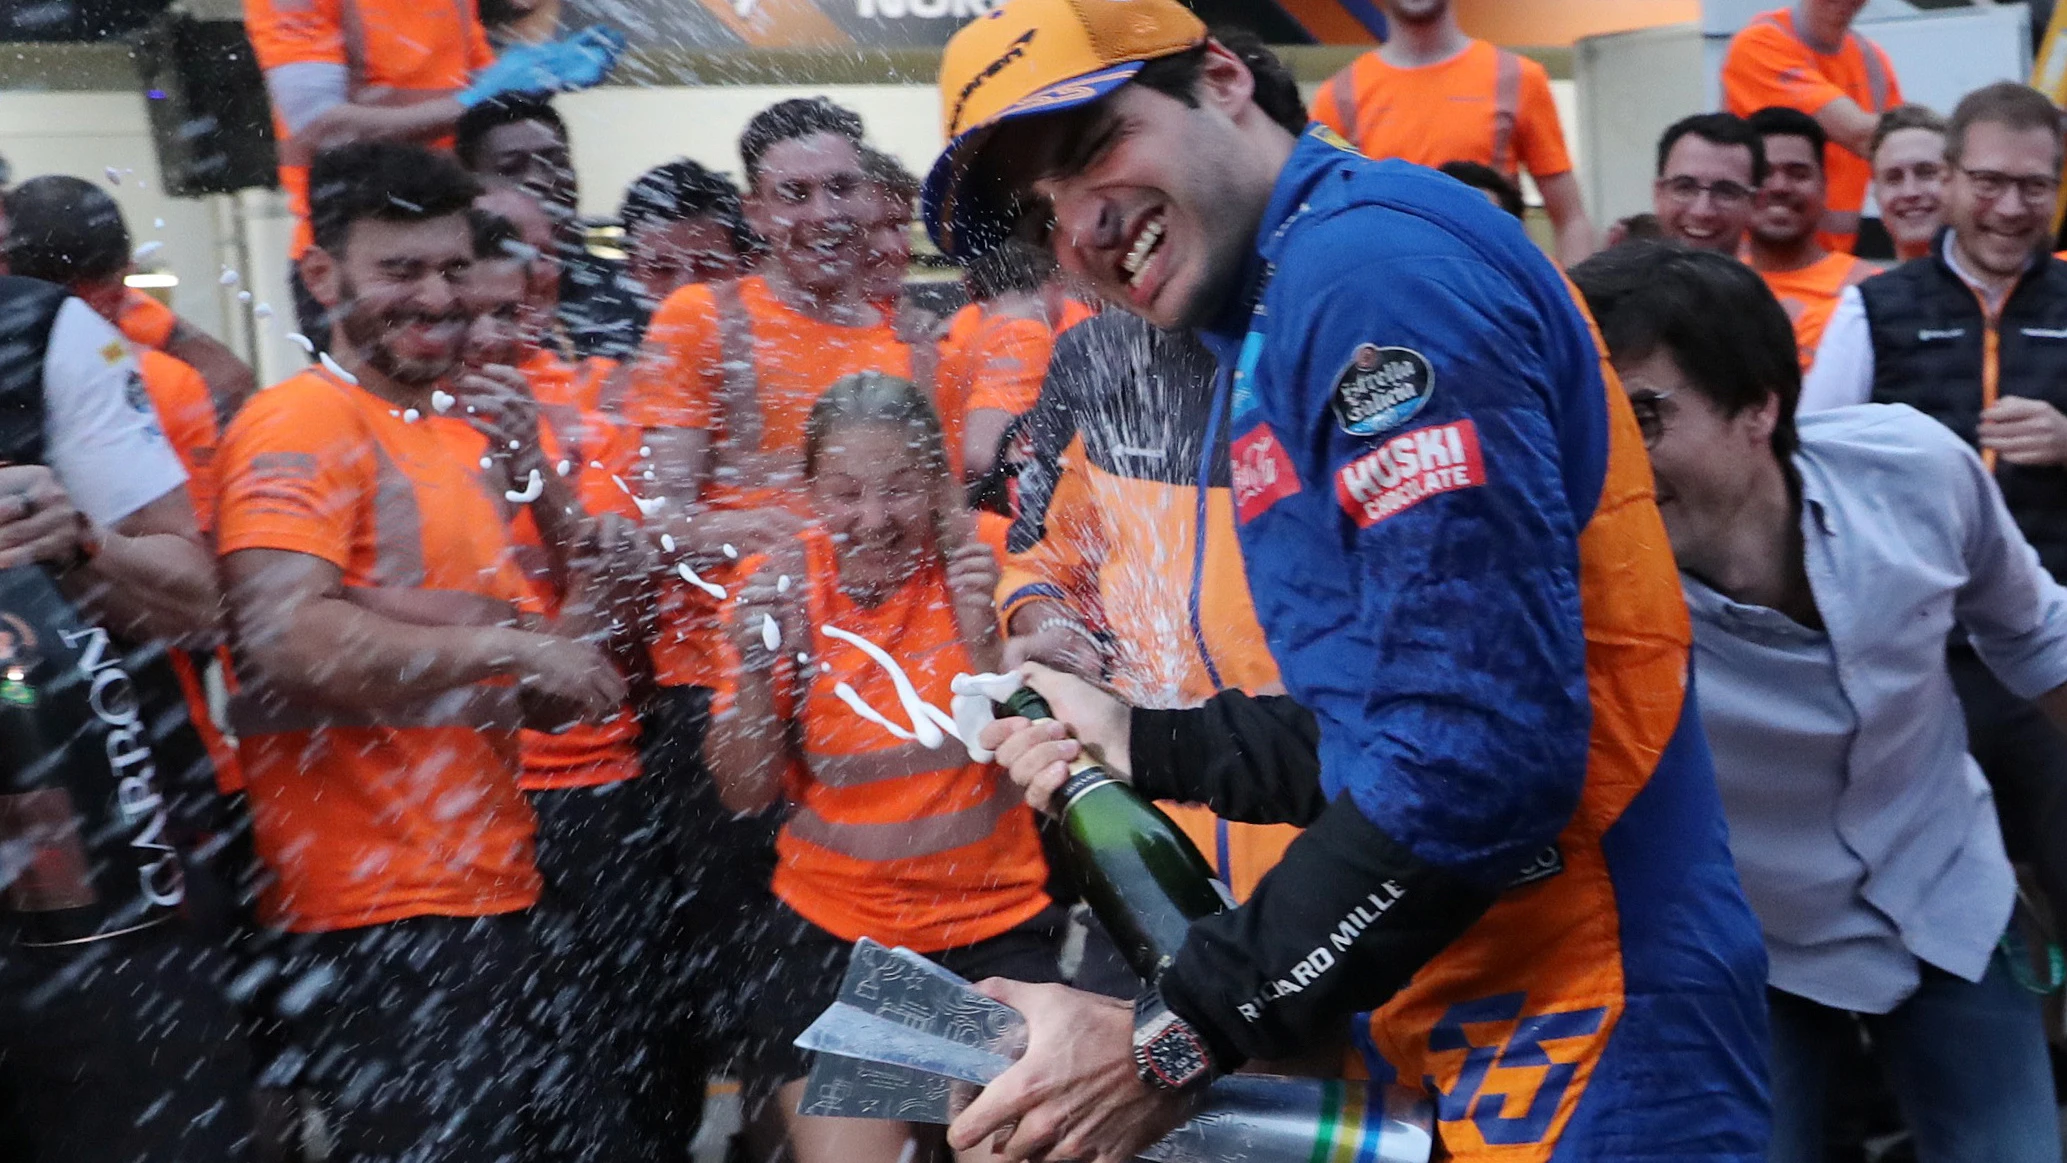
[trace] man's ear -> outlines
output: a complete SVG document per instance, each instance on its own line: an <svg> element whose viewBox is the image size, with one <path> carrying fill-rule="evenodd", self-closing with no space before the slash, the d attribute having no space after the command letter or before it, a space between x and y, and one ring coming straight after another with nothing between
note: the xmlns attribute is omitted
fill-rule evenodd
<svg viewBox="0 0 2067 1163"><path fill-rule="evenodd" d="M339 260L322 247L312 245L305 253L300 261L301 276L314 299L326 309L334 309L343 299L342 267Z"/></svg>
<svg viewBox="0 0 2067 1163"><path fill-rule="evenodd" d="M1217 108L1231 116L1252 101L1255 88L1254 77L1249 68L1237 55L1215 40L1208 39L1206 47L1206 55L1202 63L1195 95L1202 104Z"/></svg>
<svg viewBox="0 0 2067 1163"><path fill-rule="evenodd" d="M1768 394L1764 401L1756 407L1747 409L1743 413L1749 434L1761 445L1769 444L1773 433L1777 427L1780 415L1781 397L1777 391Z"/></svg>

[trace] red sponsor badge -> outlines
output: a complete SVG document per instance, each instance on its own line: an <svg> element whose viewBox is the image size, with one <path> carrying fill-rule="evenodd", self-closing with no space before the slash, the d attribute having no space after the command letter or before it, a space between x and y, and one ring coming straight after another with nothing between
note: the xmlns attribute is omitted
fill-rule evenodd
<svg viewBox="0 0 2067 1163"><path fill-rule="evenodd" d="M1235 439L1230 447L1233 489L1237 519L1245 524L1267 511L1280 500L1302 490L1292 462L1267 423L1259 423L1255 428Z"/></svg>
<svg viewBox="0 0 2067 1163"><path fill-rule="evenodd" d="M1370 527L1433 496L1485 484L1485 473L1474 422L1465 419L1409 431L1386 441L1337 470L1336 491L1341 506L1362 528Z"/></svg>

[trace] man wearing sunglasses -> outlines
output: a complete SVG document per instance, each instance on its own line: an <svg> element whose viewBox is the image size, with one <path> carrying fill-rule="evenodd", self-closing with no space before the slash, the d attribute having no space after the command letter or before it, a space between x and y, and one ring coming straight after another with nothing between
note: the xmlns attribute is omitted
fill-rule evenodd
<svg viewBox="0 0 2067 1163"><path fill-rule="evenodd" d="M1788 319L1771 293L1744 264L1651 242L1617 247L1573 268L1646 437L1660 508L1694 621L1701 714L1728 817L1730 848L1767 942L1775 1130L1768 1163L1821 1163L1842 1045L1863 1022L1922 1160L2058 1163L2062 1155L2040 1003L1999 949L2017 888L1991 802L1954 703L1960 685L1943 660L1944 638L1958 626L1993 678L2043 706L2054 722L2067 723L2067 592L2039 566L1977 456L1943 428L1910 408L1860 405L1793 420L1799 376Z"/></svg>
<svg viewBox="0 0 2067 1163"><path fill-rule="evenodd" d="M1939 421L1980 450L2021 530L2053 577L2067 579L2067 305L2067 263L2049 255L2061 167L2061 115L2044 95L2023 85L2003 82L1974 91L1960 102L1946 128L1945 229L1928 253L1844 292L1802 391L1801 413L1868 401L1909 403ZM1955 641L1948 661L1962 692L1976 753L2003 806L2011 856L2034 864L2056 908L2067 898L2067 748L2033 707L2002 689L1964 641Z"/></svg>
<svg viewBox="0 0 2067 1163"><path fill-rule="evenodd" d="M1700 249L1736 257L1756 210L1758 191L1768 177L1763 137L1744 119L1728 112L1691 115L1673 124L1662 134L1657 151L1657 175L1653 188L1654 209L1663 237Z"/></svg>

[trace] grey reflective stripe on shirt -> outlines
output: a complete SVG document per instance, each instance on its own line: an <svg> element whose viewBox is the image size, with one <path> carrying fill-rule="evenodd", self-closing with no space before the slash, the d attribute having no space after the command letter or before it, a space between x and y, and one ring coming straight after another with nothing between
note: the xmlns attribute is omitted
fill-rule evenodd
<svg viewBox="0 0 2067 1163"><path fill-rule="evenodd" d="M358 728L403 729L457 727L480 731L515 732L523 723L515 686L479 684L444 691L430 697L367 710L332 708L242 690L231 697L229 709L230 726L240 738L323 729Z"/></svg>
<svg viewBox="0 0 2067 1163"><path fill-rule="evenodd" d="M1847 32L1846 36L1858 39L1867 74L1871 105L1865 111L1872 113L1886 112L1891 86L1887 68L1876 45L1871 41L1855 32ZM1814 56L1833 55L1823 53L1770 11L1758 17L1752 23L1765 24L1777 29Z"/></svg>
<svg viewBox="0 0 2067 1163"><path fill-rule="evenodd" d="M349 100L349 70L347 65L324 62L300 62L277 66L265 72L266 87L274 108L290 135L299 134L320 115Z"/></svg>
<svg viewBox="0 0 2067 1163"><path fill-rule="evenodd" d="M1496 52L1496 69L1492 168L1512 179L1519 169L1514 145L1520 111L1522 70L1520 56L1499 48Z"/></svg>
<svg viewBox="0 0 2067 1163"><path fill-rule="evenodd" d="M1337 73L1329 83L1329 90L1335 101L1338 115L1343 127L1343 135L1361 149L1361 129L1353 74L1357 62L1353 62Z"/></svg>
<svg viewBox="0 0 2067 1163"><path fill-rule="evenodd" d="M784 824L784 832L795 838L859 860L880 863L935 855L980 842L994 834L1000 822L1019 804L1019 797L1008 787L998 782L989 798L969 808L917 820L862 824L836 823L803 806Z"/></svg>
<svg viewBox="0 0 2067 1163"><path fill-rule="evenodd" d="M961 767L966 756L958 756L954 749L960 746L950 740L946 750L926 747L922 743L911 742L883 750L844 754L805 752L805 763L815 781L832 787L845 788L935 772L956 770Z"/></svg>

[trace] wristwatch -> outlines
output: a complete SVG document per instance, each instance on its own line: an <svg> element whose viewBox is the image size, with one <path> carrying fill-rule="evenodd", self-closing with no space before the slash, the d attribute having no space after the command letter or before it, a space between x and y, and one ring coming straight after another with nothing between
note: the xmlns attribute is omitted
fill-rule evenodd
<svg viewBox="0 0 2067 1163"><path fill-rule="evenodd" d="M1168 1091L1183 1091L1201 1086L1211 1079L1215 1071L1204 1041L1193 1027L1167 1007L1158 988L1151 985L1135 999L1132 1055L1137 1073L1150 1088Z"/></svg>

